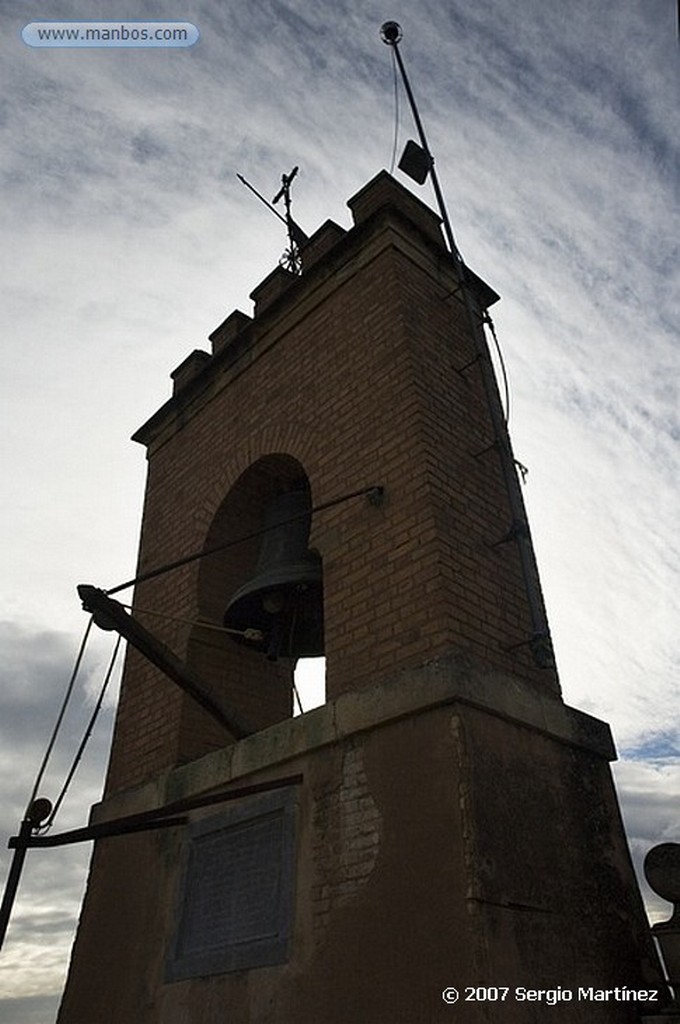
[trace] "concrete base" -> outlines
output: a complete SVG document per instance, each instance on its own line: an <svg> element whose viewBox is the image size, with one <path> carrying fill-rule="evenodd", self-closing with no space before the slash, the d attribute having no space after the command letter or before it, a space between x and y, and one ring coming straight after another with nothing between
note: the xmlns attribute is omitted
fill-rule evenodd
<svg viewBox="0 0 680 1024"><path fill-rule="evenodd" d="M441 994L458 989L455 1017L458 1024L481 1024L501 1014L493 1003L504 990L502 1018L510 1024L578 1024L639 1024L639 1007L577 999L579 986L653 988L661 978L632 870L607 763L614 755L608 727L511 677L480 670L461 658L437 661L372 689L349 695L156 778L153 784L113 797L95 809L93 819L101 821L219 789L231 783L261 783L299 772L304 778L296 796L295 895L290 941L282 963L167 981L167 958L177 939L190 833L204 832L220 808L193 812L190 828L99 841L58 1024L120 1024L121 1019L143 1024L216 1024L228 1017L232 1024L396 1024L451 1024L453 1007ZM571 1002L559 992L574 991Z"/></svg>

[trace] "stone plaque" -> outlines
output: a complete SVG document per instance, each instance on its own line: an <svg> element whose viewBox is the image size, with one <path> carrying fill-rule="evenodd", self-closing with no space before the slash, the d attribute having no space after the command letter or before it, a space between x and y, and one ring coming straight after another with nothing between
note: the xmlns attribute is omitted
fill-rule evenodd
<svg viewBox="0 0 680 1024"><path fill-rule="evenodd" d="M191 826L185 851L176 936L167 965L167 980L174 980L268 965L285 961L291 932L294 900L294 835L295 789L287 788L241 802L219 816L202 820Z"/></svg>

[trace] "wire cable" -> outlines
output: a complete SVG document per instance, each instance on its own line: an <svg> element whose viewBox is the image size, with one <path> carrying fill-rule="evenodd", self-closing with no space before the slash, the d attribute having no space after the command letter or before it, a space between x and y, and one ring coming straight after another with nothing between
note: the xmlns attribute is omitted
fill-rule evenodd
<svg viewBox="0 0 680 1024"><path fill-rule="evenodd" d="M102 705L107 690L111 679L123 637L119 635L116 641L111 659L97 700L83 737L73 760L65 781L48 818L43 827L45 831L50 828L70 787L73 778L89 741Z"/></svg>
<svg viewBox="0 0 680 1024"><path fill-rule="evenodd" d="M380 504L383 494L383 488L379 485L373 485L330 500L286 520L282 520L271 526L263 528L208 549L196 552L141 574L104 592L107 596L111 596L140 582L144 582L184 566L198 560L223 551L244 542L261 536L275 529L319 512L325 511L349 500L366 495L372 504Z"/></svg>
<svg viewBox="0 0 680 1024"><path fill-rule="evenodd" d="M493 320L486 310L483 322L489 327L495 346L499 361L504 389L504 416L506 427L509 423L510 413L510 393L509 384L504 357L498 338Z"/></svg>
<svg viewBox="0 0 680 1024"><path fill-rule="evenodd" d="M395 115L392 155L390 166L390 174L394 174L398 142L400 112L399 105L399 87L397 63L394 48L390 47L391 51L393 72Z"/></svg>
<svg viewBox="0 0 680 1024"><path fill-rule="evenodd" d="M56 722L42 762L38 772L28 804L29 809L36 798L61 727L67 708L70 702L74 687L80 668L95 616L90 616L81 643Z"/></svg>

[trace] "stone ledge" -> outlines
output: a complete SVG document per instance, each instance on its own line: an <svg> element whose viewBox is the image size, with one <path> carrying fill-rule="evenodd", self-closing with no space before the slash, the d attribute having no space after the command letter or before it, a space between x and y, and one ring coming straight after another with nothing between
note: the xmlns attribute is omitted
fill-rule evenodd
<svg viewBox="0 0 680 1024"><path fill-rule="evenodd" d="M398 719L440 707L472 707L512 723L541 733L558 742L582 749L605 761L615 760L616 755L610 731L607 724L540 693L519 678L479 668L466 657L455 656L435 660L416 669L405 671L393 679L366 690L343 694L334 701L296 718L289 719L169 772L153 783L114 795L92 809L92 820L97 822L188 797L284 763L304 754Z"/></svg>

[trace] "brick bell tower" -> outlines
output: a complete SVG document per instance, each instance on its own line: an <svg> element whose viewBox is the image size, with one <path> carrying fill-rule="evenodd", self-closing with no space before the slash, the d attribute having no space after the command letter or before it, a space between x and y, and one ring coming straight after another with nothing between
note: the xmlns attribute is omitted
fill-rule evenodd
<svg viewBox="0 0 680 1024"><path fill-rule="evenodd" d="M132 616L173 652L200 692L201 702L132 647L128 649L104 800L92 810L95 824L145 815L155 828L97 840L59 1024L406 1024L491 1021L623 1024L640 1020L634 1001L579 1002L578 987L652 989L660 979L626 845L608 764L615 756L608 726L562 703L524 510L495 386L490 388L480 324L497 295L470 270L461 275L443 243L438 216L383 171L349 201L354 226L325 223L302 248L302 275L278 268L253 291L254 316L233 311L211 336L212 352L195 351L173 372L174 395L136 434L150 461L138 569ZM326 704L292 718L292 675L296 656L325 654ZM553 1004L515 999L514 988L562 990ZM195 552L203 554L155 577L148 572ZM454 986L461 995L455 1007L441 995Z"/></svg>

